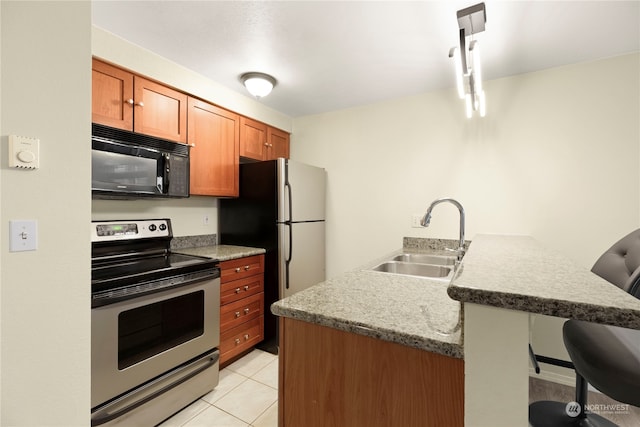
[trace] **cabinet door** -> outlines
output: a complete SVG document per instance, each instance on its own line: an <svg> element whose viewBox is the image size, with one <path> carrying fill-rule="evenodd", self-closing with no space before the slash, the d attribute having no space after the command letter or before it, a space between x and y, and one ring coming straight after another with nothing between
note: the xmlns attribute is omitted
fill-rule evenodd
<svg viewBox="0 0 640 427"><path fill-rule="evenodd" d="M264 124L248 118L240 116L240 156L258 160L265 160L265 150L267 142L267 126Z"/></svg>
<svg viewBox="0 0 640 427"><path fill-rule="evenodd" d="M134 125L134 131L177 142L186 143L187 139L186 131L187 125L187 95L157 83L135 75L134 83L135 95L134 112L135 116Z"/></svg>
<svg viewBox="0 0 640 427"><path fill-rule="evenodd" d="M92 64L92 121L101 124L130 131L133 131L133 90L134 78L133 74L121 69L97 60L93 59Z"/></svg>
<svg viewBox="0 0 640 427"><path fill-rule="evenodd" d="M289 134L281 130L269 127L268 129L267 148L267 159L265 160L270 160L278 158L289 158L289 154L290 138Z"/></svg>
<svg viewBox="0 0 640 427"><path fill-rule="evenodd" d="M239 159L238 155L239 143L239 116L226 110L219 108L200 100L189 98L188 103L188 141L192 146L190 154L190 193L194 195L221 196L239 196Z"/></svg>

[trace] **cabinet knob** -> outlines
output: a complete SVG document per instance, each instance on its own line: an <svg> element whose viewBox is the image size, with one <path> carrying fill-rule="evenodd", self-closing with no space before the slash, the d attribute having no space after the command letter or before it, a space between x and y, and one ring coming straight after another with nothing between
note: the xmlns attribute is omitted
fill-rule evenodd
<svg viewBox="0 0 640 427"><path fill-rule="evenodd" d="M134 100L130 98L131 99L127 99L125 102L131 105L134 105Z"/></svg>
<svg viewBox="0 0 640 427"><path fill-rule="evenodd" d="M245 308L244 311L245 315L248 314L249 314L250 310L249 308Z"/></svg>
<svg viewBox="0 0 640 427"><path fill-rule="evenodd" d="M248 291L250 289L249 285L245 285L244 288L245 291Z"/></svg>
<svg viewBox="0 0 640 427"><path fill-rule="evenodd" d="M240 267L237 267L235 270L236 273L239 273L241 271Z"/></svg>
<svg viewBox="0 0 640 427"><path fill-rule="evenodd" d="M249 338L249 334L245 334L244 337L245 340L248 340Z"/></svg>
<svg viewBox="0 0 640 427"><path fill-rule="evenodd" d="M245 271L248 271L250 268L250 266L248 265L244 267Z"/></svg>
<svg viewBox="0 0 640 427"><path fill-rule="evenodd" d="M241 340L237 338L235 340L235 344L238 345L241 343Z"/></svg>
<svg viewBox="0 0 640 427"><path fill-rule="evenodd" d="M236 294L239 294L241 292L241 288L236 288L235 291Z"/></svg>
<svg viewBox="0 0 640 427"><path fill-rule="evenodd" d="M134 104L137 106L144 107L144 103L143 102L139 102Z"/></svg>
<svg viewBox="0 0 640 427"><path fill-rule="evenodd" d="M240 317L241 314L238 310L236 313L235 311L235 316L236 318Z"/></svg>

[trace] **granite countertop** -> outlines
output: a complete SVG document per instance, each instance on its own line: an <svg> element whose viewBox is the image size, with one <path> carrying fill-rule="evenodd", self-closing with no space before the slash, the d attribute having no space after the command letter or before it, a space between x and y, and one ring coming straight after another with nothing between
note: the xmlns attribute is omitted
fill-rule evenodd
<svg viewBox="0 0 640 427"><path fill-rule="evenodd" d="M371 267L400 253L441 253L441 244L451 247L455 247L446 241L405 238L402 249L378 259L363 267L314 286L275 303L270 307L274 314L364 335L458 358L464 355L461 328L463 314L460 309L460 303L472 303L559 317L583 320L636 329L640 329L640 301L562 255L546 248L527 236L477 235L450 283L424 278L383 273L372 271Z"/></svg>
<svg viewBox="0 0 640 427"><path fill-rule="evenodd" d="M450 296L459 301L566 318L570 318L636 329L640 329L640 300L632 296L582 267L576 265L565 256L545 248L531 237L521 236L476 235L470 250L464 258L460 274L452 282L448 290Z"/></svg>
<svg viewBox="0 0 640 427"><path fill-rule="evenodd" d="M266 253L265 249L259 248L239 246L229 245L212 245L210 246L204 246L187 248L173 249L174 252L192 255L208 257L220 261L224 261Z"/></svg>
<svg viewBox="0 0 640 427"><path fill-rule="evenodd" d="M440 253L437 249L408 248L405 244L405 249L395 251L360 268L297 293L273 304L270 309L275 314L376 338L457 358L463 358L460 303L447 296L447 282L425 278L384 273L370 270L375 265L400 253Z"/></svg>

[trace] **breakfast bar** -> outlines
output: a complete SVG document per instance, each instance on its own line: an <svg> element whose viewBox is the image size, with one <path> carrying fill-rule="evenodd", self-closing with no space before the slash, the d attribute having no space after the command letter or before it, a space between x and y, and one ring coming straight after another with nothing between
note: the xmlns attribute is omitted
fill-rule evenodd
<svg viewBox="0 0 640 427"><path fill-rule="evenodd" d="M317 285L274 304L271 311L285 319L281 324L281 349L280 426L293 425L288 423L291 408L284 393L309 392L299 388L299 382L287 376L287 351L293 351L299 356L295 341L287 341L287 328L304 329L307 334L346 333L350 336L363 336L405 349L444 358L440 360L421 360L421 367L415 367L415 381L428 381L427 386L460 398L456 402L449 400L440 411L443 418L462 409L455 405L464 403L463 412L464 420L452 417L454 425L479 426L527 426L529 349L529 313L584 320L640 330L640 301L571 261L567 256L549 250L529 236L476 235L451 281L374 271L373 266L400 253L444 253L444 245L425 248L408 247L406 237L404 248L360 268ZM446 366L454 382L418 376L426 368L441 362ZM428 402L429 395L413 398L437 413L440 402ZM458 395L454 385L456 377L464 381L463 394ZM387 370L403 372L402 362L386 366ZM402 425L432 425L423 418ZM298 359L295 373L302 374L304 363ZM308 406L332 403L310 400ZM366 405L380 407L380 402L370 401ZM313 409L297 407L296 414ZM369 357L360 363L376 362ZM331 407L333 417L333 412L345 409ZM326 356L345 355L334 352ZM492 393L485 393L490 384Z"/></svg>

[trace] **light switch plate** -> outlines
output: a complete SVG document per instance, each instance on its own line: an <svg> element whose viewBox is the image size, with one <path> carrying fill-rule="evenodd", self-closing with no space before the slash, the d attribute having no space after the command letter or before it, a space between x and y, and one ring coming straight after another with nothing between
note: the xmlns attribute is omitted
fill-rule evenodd
<svg viewBox="0 0 640 427"><path fill-rule="evenodd" d="M37 250L37 221L33 220L14 220L9 221L10 229L10 252L29 251Z"/></svg>

